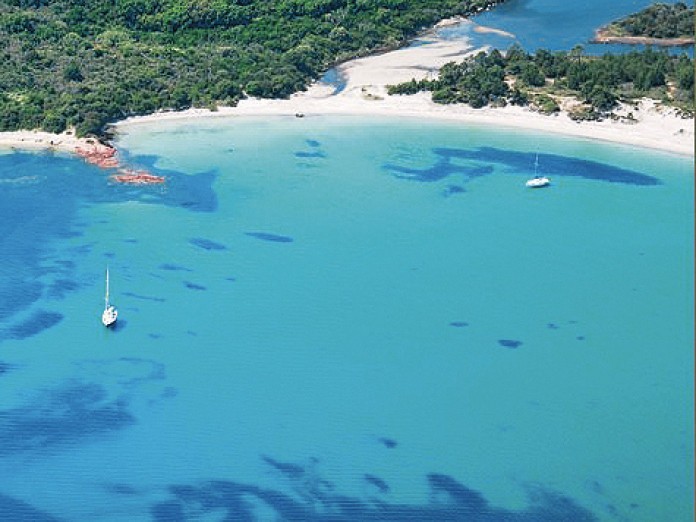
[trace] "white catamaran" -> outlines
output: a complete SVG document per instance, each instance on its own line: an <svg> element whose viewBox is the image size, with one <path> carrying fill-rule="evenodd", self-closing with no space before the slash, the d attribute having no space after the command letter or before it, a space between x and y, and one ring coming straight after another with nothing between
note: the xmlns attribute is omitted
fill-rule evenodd
<svg viewBox="0 0 696 522"><path fill-rule="evenodd" d="M526 187L533 188L539 188L548 186L550 183L550 179L544 176L541 176L537 174L538 168L538 152L535 159L534 170L534 178L530 179L525 183Z"/></svg>
<svg viewBox="0 0 696 522"><path fill-rule="evenodd" d="M105 308L102 315L102 323L107 327L114 325L117 319L118 313L117 309L109 303L109 271L107 266L106 273L106 283L105 304Z"/></svg>

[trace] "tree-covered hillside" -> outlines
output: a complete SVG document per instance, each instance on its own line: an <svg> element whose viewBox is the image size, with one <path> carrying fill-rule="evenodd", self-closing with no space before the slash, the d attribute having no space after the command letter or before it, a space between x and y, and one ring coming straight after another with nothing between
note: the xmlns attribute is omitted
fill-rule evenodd
<svg viewBox="0 0 696 522"><path fill-rule="evenodd" d="M576 119L597 119L608 115L619 101L632 101L642 97L650 97L680 108L684 116L694 116L694 61L686 55L678 56L650 49L617 55L608 54L600 57L583 56L579 47L569 52L551 52L544 50L529 54L519 47L513 47L504 55L496 50L488 54L482 52L459 63L447 63L440 71L439 78L434 80L413 81L390 87L389 94L411 94L424 90L432 92L433 101L444 104L465 103L477 108L490 104L499 106L509 103L519 105L534 104L540 111L549 113L558 111L561 99L571 97L583 102L570 115Z"/></svg>
<svg viewBox="0 0 696 522"><path fill-rule="evenodd" d="M75 126L79 134L101 134L106 123L131 115L151 113L159 109L233 105L246 94L261 97L285 97L301 89L334 63L385 47L394 47L443 18L480 11L497 2L489 0L0 0L0 131L39 128L56 132Z"/></svg>
<svg viewBox="0 0 696 522"><path fill-rule="evenodd" d="M653 38L678 38L683 37L694 38L694 9L689 7L683 2L672 4L656 3L637 13L613 23L606 28L606 34L614 36L646 37Z"/></svg>

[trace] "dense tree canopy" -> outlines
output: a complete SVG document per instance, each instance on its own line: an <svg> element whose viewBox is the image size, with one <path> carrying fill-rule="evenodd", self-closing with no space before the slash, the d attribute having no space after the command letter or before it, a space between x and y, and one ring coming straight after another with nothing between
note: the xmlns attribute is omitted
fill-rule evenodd
<svg viewBox="0 0 696 522"><path fill-rule="evenodd" d="M390 87L389 94L411 94L423 90L432 91L433 101L440 103L466 103L476 108L490 104L495 105L535 103L542 112L556 112L559 108L556 99L565 96L575 97L586 104L584 109L573 115L578 118L599 118L611 111L619 100L629 101L642 97L652 97L677 106L687 115L694 115L694 60L685 55L678 56L650 49L615 55L609 54L599 57L582 56L579 50L552 53L546 50L539 50L534 54L529 54L519 47L513 47L504 55L497 50L487 53L482 52L459 63L451 63L444 65L437 80L412 81Z"/></svg>
<svg viewBox="0 0 696 522"><path fill-rule="evenodd" d="M246 94L263 97L285 97L306 87L309 81L337 62L382 48L398 46L417 32L445 17L475 13L497 2L489 0L0 0L0 131L35 127L57 132L74 125L80 134L102 132L106 123L130 115L143 114L166 108L214 107L218 104L234 104Z"/></svg>
<svg viewBox="0 0 696 522"><path fill-rule="evenodd" d="M672 4L656 3L637 13L629 16L612 24L607 28L610 34L618 36L626 36L660 38L677 38L681 37L694 38L694 9L688 7L683 1Z"/></svg>

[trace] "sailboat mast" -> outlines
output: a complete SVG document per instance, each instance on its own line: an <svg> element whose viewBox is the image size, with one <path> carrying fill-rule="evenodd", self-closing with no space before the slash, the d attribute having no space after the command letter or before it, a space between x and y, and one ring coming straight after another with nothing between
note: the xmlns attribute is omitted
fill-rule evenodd
<svg viewBox="0 0 696 522"><path fill-rule="evenodd" d="M109 271L107 266L106 273L106 286L105 303L105 307L107 307L108 309L109 301Z"/></svg>

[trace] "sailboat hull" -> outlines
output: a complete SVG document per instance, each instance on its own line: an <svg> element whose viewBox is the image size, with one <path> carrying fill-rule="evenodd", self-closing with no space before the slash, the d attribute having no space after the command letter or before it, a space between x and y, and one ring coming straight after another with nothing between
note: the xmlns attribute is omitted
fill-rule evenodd
<svg viewBox="0 0 696 522"><path fill-rule="evenodd" d="M102 322L104 326L109 327L116 323L118 313L117 309L109 303L109 271L107 265L106 274L106 282L105 303L105 307L102 316Z"/></svg>
<svg viewBox="0 0 696 522"><path fill-rule="evenodd" d="M104 311L102 315L102 322L105 327L111 327L116 323L118 314L117 310L112 306L108 306Z"/></svg>
<svg viewBox="0 0 696 522"><path fill-rule="evenodd" d="M550 185L550 180L545 177L535 177L535 178L528 180L525 185L529 188L541 188Z"/></svg>
<svg viewBox="0 0 696 522"><path fill-rule="evenodd" d="M538 156L538 152L535 158L534 169L534 177L525 183L526 187L531 188L541 188L550 185L550 180L546 177L538 174L539 154Z"/></svg>

